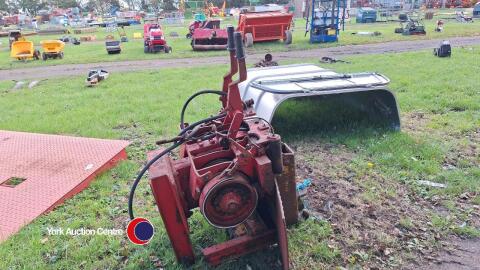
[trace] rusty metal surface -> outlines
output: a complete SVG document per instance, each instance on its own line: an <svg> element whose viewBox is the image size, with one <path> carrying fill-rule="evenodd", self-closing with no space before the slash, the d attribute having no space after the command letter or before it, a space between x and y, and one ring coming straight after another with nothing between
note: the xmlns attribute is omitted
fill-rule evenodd
<svg viewBox="0 0 480 270"><path fill-rule="evenodd" d="M282 148L283 156L283 170L282 174L276 176L277 183L280 193L282 201L284 214L285 214L286 226L294 224L298 222L298 201L296 189L296 179L294 151L287 145L283 144Z"/></svg>
<svg viewBox="0 0 480 270"><path fill-rule="evenodd" d="M126 153L124 149L129 143L125 141L96 139L4 131L0 131L0 241L6 240L10 235L18 231L23 225L27 224L40 215L48 211L87 187L96 175L112 167L120 160L126 158ZM3 184L13 177L22 178L26 180L12 188Z"/></svg>
<svg viewBox="0 0 480 270"><path fill-rule="evenodd" d="M282 269L287 270L289 269L289 264L288 243L286 225L285 221L285 217L283 209L282 200L279 189L278 190L278 185L276 182L275 187L275 193L274 197L275 201L274 203L275 207L275 212L274 219L277 231L278 244L280 251L282 263Z"/></svg>

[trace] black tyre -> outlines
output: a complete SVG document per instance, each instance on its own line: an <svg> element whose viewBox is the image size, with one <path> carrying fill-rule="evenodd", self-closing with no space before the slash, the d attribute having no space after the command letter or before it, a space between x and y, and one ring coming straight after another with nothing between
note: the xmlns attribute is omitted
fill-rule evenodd
<svg viewBox="0 0 480 270"><path fill-rule="evenodd" d="M144 53L149 53L149 47L148 46L144 46Z"/></svg>
<svg viewBox="0 0 480 270"><path fill-rule="evenodd" d="M290 30L286 30L285 32L285 36L284 43L288 45L292 43L292 38L293 40L292 33Z"/></svg>
<svg viewBox="0 0 480 270"><path fill-rule="evenodd" d="M253 45L253 35L250 33L246 33L245 36L245 47L252 47Z"/></svg>
<svg viewBox="0 0 480 270"><path fill-rule="evenodd" d="M46 61L48 57L47 56L45 53L42 53L42 58L45 62Z"/></svg>

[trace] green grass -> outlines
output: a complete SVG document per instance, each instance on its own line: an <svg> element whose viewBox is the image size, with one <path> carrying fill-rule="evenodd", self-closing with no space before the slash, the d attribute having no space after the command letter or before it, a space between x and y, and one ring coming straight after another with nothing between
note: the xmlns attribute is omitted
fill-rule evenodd
<svg viewBox="0 0 480 270"><path fill-rule="evenodd" d="M125 236L114 237L100 236L85 237L47 236L47 227L82 228L124 228L128 221L127 200L130 185L145 159L145 152L154 148L156 139L172 137L177 131L180 110L184 100L197 89L217 89L227 66L216 66L208 68L172 69L130 73L114 73L96 88L85 88L82 77L63 79L49 79L32 90L26 89L10 92L11 82L0 83L0 129L103 138L127 139L133 143L127 148L129 159L97 179L87 189L46 215L41 216L0 245L0 269L150 269L161 266L166 269L181 269L176 262L146 180L140 183L136 198L135 210L137 215L149 218L155 224L156 234L150 245L140 247L129 243ZM463 191L480 192L478 157L464 157L463 166L449 172L442 169L443 160L464 143L463 139L480 127L480 82L478 78L480 67L476 65L465 66L469 63L480 63L479 46L471 50L455 49L451 59L434 58L429 51L409 53L350 57L351 64L325 65L343 72L376 71L387 75L392 81L390 88L396 92L404 120L414 113L423 112L428 116L426 123L415 123L420 130L414 131L406 128L400 133L353 133L341 135L327 135L326 140L344 145L357 153L352 166L360 176L369 161L375 165L370 170L382 175L387 179L405 184L424 196L440 195L453 200ZM345 264L339 257L340 247L330 245L329 240L344 237L335 233L328 222L319 222L310 220L289 228L291 259L299 269L315 269ZM196 211L189 221L192 228L192 241L198 256L201 248L226 238L224 234L208 225ZM218 269L244 269L247 263L252 269L270 267L276 264L279 254L273 248L223 265ZM216 97L202 97L192 102L187 121L192 121L216 112L219 107ZM478 229L452 222L436 215L431 222L444 235L451 233L473 236L477 235ZM415 181L421 179L447 183L449 188L438 190L417 186ZM402 226L408 227L415 217L403 217ZM353 255L356 261L369 259L369 254ZM296 136L286 133L285 139L294 145ZM207 266L201 260L192 268L203 269ZM376 200L374 191L369 199ZM384 191L394 197L395 192Z"/></svg>
<svg viewBox="0 0 480 270"><path fill-rule="evenodd" d="M133 40L133 32L143 33L143 26L136 25L125 28L130 41L122 44L122 53L118 55L107 55L103 41L107 34L105 28L99 28L95 34L97 38L97 42L85 42L78 46L67 44L65 51L65 56L64 60L30 61L26 63L15 60L9 57L8 44L8 38L0 38L0 69L21 68L34 66L53 65L115 61L194 57L204 57L222 55L226 55L225 51L194 52L191 48L189 39L185 38L188 22L183 26L164 26L169 44L173 49L173 54L144 54L143 49L143 40ZM321 44L309 44L308 37L304 37L305 19L296 19L295 26L292 45L286 46L281 42L256 43L254 47L247 50L252 53L260 53L291 50L301 50L342 45L376 43L399 40L435 39L458 36L469 36L480 35L480 22L464 24L452 20L446 21L445 32L439 33L433 31L436 19L425 22L427 36L405 36L392 32L398 26L396 22L368 24L357 24L353 21L346 24L345 32L341 32L339 43ZM59 38L63 35L52 35L50 36L34 36L28 37L40 50L40 40ZM359 31L377 31L383 34L376 37L353 35L351 33ZM225 25L229 23L237 25L233 18L228 18L221 22ZM177 32L179 37L174 38L167 35L171 32ZM118 34L114 34L118 39Z"/></svg>

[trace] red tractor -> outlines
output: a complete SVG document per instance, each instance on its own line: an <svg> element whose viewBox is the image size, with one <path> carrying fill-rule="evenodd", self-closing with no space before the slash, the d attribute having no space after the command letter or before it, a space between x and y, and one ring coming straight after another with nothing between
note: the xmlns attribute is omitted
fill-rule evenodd
<svg viewBox="0 0 480 270"><path fill-rule="evenodd" d="M145 23L144 26L144 53L156 53L162 51L166 53L171 53L171 47L167 45L167 42L164 35L163 31L160 25L156 23Z"/></svg>

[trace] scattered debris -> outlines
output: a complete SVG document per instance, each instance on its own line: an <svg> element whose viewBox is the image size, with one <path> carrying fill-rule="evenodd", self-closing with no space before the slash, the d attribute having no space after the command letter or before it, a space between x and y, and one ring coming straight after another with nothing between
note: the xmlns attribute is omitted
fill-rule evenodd
<svg viewBox="0 0 480 270"><path fill-rule="evenodd" d="M371 32L365 31L360 31L358 32L354 32L350 33L353 35L368 36L378 36L382 35L382 33L378 31Z"/></svg>
<svg viewBox="0 0 480 270"><path fill-rule="evenodd" d="M81 36L80 39L81 42L87 42L94 41L96 40L96 36L94 35L88 35L86 36Z"/></svg>
<svg viewBox="0 0 480 270"><path fill-rule="evenodd" d="M445 188L448 186L446 184L433 182L426 180L420 180L416 182L418 183L418 184L432 187Z"/></svg>
<svg viewBox="0 0 480 270"><path fill-rule="evenodd" d="M26 82L24 81L14 81L16 82L14 86L11 90L18 90L22 88L26 85Z"/></svg>
<svg viewBox="0 0 480 270"><path fill-rule="evenodd" d="M69 36L64 36L58 40L65 42L63 43L71 43L75 45L80 45L80 40L78 38Z"/></svg>
<svg viewBox="0 0 480 270"><path fill-rule="evenodd" d="M437 20L435 30L435 32L443 32L444 23L443 20Z"/></svg>
<svg viewBox="0 0 480 270"><path fill-rule="evenodd" d="M254 64L254 67L265 67L274 66L278 66L278 63L275 61L273 61L273 56L270 54L266 54L263 60L259 61L258 63Z"/></svg>
<svg viewBox="0 0 480 270"><path fill-rule="evenodd" d="M31 89L36 86L41 82L47 80L45 79L41 80L35 80L31 82L28 84L28 88Z"/></svg>
<svg viewBox="0 0 480 270"><path fill-rule="evenodd" d="M100 69L96 69L98 70L90 70L87 77L86 81L86 85L89 87L95 86L96 85L101 81L108 78L109 74L106 70Z"/></svg>
<svg viewBox="0 0 480 270"><path fill-rule="evenodd" d="M351 63L348 61L346 61L338 59L331 57L325 57L327 56L323 57L320 60L321 63L330 63L328 64L340 62L341 63Z"/></svg>
<svg viewBox="0 0 480 270"><path fill-rule="evenodd" d="M301 182L299 183L297 182L296 186L296 190L298 191L303 190L310 186L312 182L311 183L311 179L307 179L309 178L305 179Z"/></svg>
<svg viewBox="0 0 480 270"><path fill-rule="evenodd" d="M442 41L438 48L434 48L433 54L436 56L441 57L451 57L451 46L449 41Z"/></svg>
<svg viewBox="0 0 480 270"><path fill-rule="evenodd" d="M456 19L458 22L465 23L473 23L473 18L470 16L465 15L464 11L460 11L456 13Z"/></svg>

